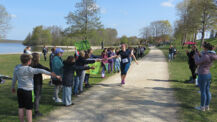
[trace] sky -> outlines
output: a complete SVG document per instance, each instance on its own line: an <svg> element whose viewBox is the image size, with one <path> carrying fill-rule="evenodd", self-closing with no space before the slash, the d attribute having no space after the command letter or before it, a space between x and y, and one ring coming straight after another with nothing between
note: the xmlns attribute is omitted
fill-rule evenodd
<svg viewBox="0 0 217 122"><path fill-rule="evenodd" d="M101 11L100 12L101 21L105 28L109 27L117 29L119 38L124 35L129 36L139 36L140 30L144 27L149 25L152 21L163 20L169 20L172 26L178 18L175 5L183 0L97 0L96 4L100 7ZM9 31L6 38L14 40L24 40L28 34L28 33L32 32L33 28L39 25L48 26L57 25L63 27L61 28L66 28L67 26L65 18L70 11L75 11L75 6L74 8L75 3L80 2L80 0L0 0L0 4L4 5L10 16L11 14L12 19L10 23L12 28Z"/></svg>

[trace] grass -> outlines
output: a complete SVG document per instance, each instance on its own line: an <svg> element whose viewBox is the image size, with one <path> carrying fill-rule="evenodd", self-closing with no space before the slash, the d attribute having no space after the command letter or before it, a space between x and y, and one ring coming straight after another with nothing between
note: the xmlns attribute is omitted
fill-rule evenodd
<svg viewBox="0 0 217 122"><path fill-rule="evenodd" d="M217 77L217 62L215 62L211 69L212 77L211 91L212 95L211 106L210 104L211 110L207 112L202 112L194 109L194 107L199 106L200 106L200 94L198 94L199 89L197 86L196 88L194 84L183 83L188 80L191 75L191 74L190 70L188 66L186 53L185 53L187 49L180 49L182 48L177 46L178 53L176 58L170 63L169 64L169 74L172 86L174 88L175 92L176 99L181 102L181 108L178 113L180 118L180 121L189 122L216 122L217 120L217 81L216 83ZM167 58L168 56L168 50L169 46L164 46L166 47L161 47L161 49L164 53Z"/></svg>
<svg viewBox="0 0 217 122"><path fill-rule="evenodd" d="M17 98L16 94L12 94L11 89L11 80L5 80L7 81L4 84L0 84L0 122L15 122L19 121L18 118L18 113L17 108L18 110ZM44 114L45 117L49 112L50 112L53 110L58 108L61 107L61 104L56 104L52 99L54 88L54 86L49 86L48 84L49 80L44 80L43 83L42 93L42 97L40 103L40 112ZM1 56L0 61L0 74L7 75L11 77L12 77L14 68L17 64L21 64L20 63L19 59L20 55L14 55L10 54L12 55L0 55ZM92 76L90 79L90 84L92 85L96 84L100 82L105 79L101 79L101 74L100 74ZM48 61L46 62L44 61L42 56L41 55L40 63L48 67L49 66L49 62ZM68 56L73 54L70 52L65 52L63 58L64 60ZM94 53L96 55L100 55L102 50L95 50ZM107 78L113 74L106 74ZM148 53L148 49L145 53L146 54ZM77 98L75 97L71 98L73 99Z"/></svg>

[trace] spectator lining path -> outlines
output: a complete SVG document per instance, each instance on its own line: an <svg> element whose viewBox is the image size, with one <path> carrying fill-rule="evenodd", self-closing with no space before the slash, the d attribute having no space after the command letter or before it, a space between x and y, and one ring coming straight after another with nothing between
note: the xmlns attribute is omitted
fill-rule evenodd
<svg viewBox="0 0 217 122"><path fill-rule="evenodd" d="M38 122L104 122L169 122L177 122L177 110L179 105L175 100L173 94L173 89L171 89L168 80L169 77L168 72L168 65L162 51L153 47L152 47L149 54L146 57L139 61L139 65L133 64L131 66L127 76L126 84L124 87L120 87L120 76L121 75L117 74L109 78L98 84L74 100L75 105L70 107L64 107L60 109L54 111L49 114L49 116L43 118Z"/></svg>

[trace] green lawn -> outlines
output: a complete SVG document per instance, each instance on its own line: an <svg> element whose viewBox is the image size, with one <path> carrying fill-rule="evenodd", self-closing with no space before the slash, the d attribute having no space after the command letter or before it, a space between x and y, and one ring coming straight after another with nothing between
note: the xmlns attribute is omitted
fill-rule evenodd
<svg viewBox="0 0 217 122"><path fill-rule="evenodd" d="M199 89L197 86L196 88L194 84L183 83L188 80L191 75L191 73L188 67L186 52L187 48L183 49L181 49L181 47L176 46L178 50L178 53L176 59L170 63L169 64L169 74L172 86L173 87L175 91L175 95L177 99L177 100L181 102L181 108L179 112L180 121L191 122L216 122L217 120L217 81L216 83L217 77L217 62L215 62L213 67L211 68L212 78L213 76L211 87L212 98L210 108L211 106L211 110L207 112L201 112L193 108L200 105L200 94L198 94ZM164 53L167 58L168 56L168 50L169 46L164 46L166 47L161 47L161 49Z"/></svg>
<svg viewBox="0 0 217 122"><path fill-rule="evenodd" d="M18 107L16 94L12 94L11 89L11 80L7 80L4 84L0 84L0 122L17 122L18 120L18 110L17 112ZM49 86L48 84L49 80L44 80L43 83L42 96L40 104L40 110L45 116L51 111L60 107L61 107L61 104L56 104L52 99L54 86ZM20 55L0 55L1 56L0 61L0 74L8 75L8 76L12 77L13 73L13 70L16 65L20 63L19 59ZM101 74L100 74L92 76L90 79L90 83L93 85L98 83L102 81L104 79L101 79ZM48 66L49 64L48 60L47 62L44 61L42 55L41 58L40 63L43 65ZM69 52L65 52L63 58L64 60L68 56L73 54ZM95 56L96 55L100 55L102 50L98 50L94 51ZM106 74L107 78L113 74ZM148 49L145 53L146 54L148 53ZM75 97L72 98L75 99Z"/></svg>

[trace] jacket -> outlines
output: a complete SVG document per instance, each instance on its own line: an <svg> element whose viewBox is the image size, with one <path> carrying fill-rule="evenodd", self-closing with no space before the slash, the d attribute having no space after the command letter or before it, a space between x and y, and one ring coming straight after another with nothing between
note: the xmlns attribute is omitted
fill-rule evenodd
<svg viewBox="0 0 217 122"><path fill-rule="evenodd" d="M34 80L34 86L38 85L42 85L43 77L42 79L42 74L35 74L33 78ZM34 68L43 69L47 71L50 71L49 68L46 67L40 64L36 64L38 65L32 66Z"/></svg>
<svg viewBox="0 0 217 122"><path fill-rule="evenodd" d="M79 56L77 60L76 61L76 65L79 66L84 66L86 64L90 64L95 63L95 60L87 60L83 57ZM76 70L77 76L80 76L81 75L83 70Z"/></svg>
<svg viewBox="0 0 217 122"><path fill-rule="evenodd" d="M69 63L64 61L63 64L64 64L63 71L63 78L62 82L64 86L72 86L73 84L75 71L78 71L87 70L91 68L87 66L78 66L74 63Z"/></svg>
<svg viewBox="0 0 217 122"><path fill-rule="evenodd" d="M202 51L202 54L201 58L198 54L195 54L194 58L196 65L199 65L198 72L198 74L209 74L210 72L210 68L212 65L214 60L217 60L217 54L216 56L215 52L211 51L204 51L203 53Z"/></svg>
<svg viewBox="0 0 217 122"><path fill-rule="evenodd" d="M63 63L61 57L57 56L55 56L52 61L52 72L53 72L57 75L61 76L62 78L63 74ZM53 78L54 80L57 78Z"/></svg>

